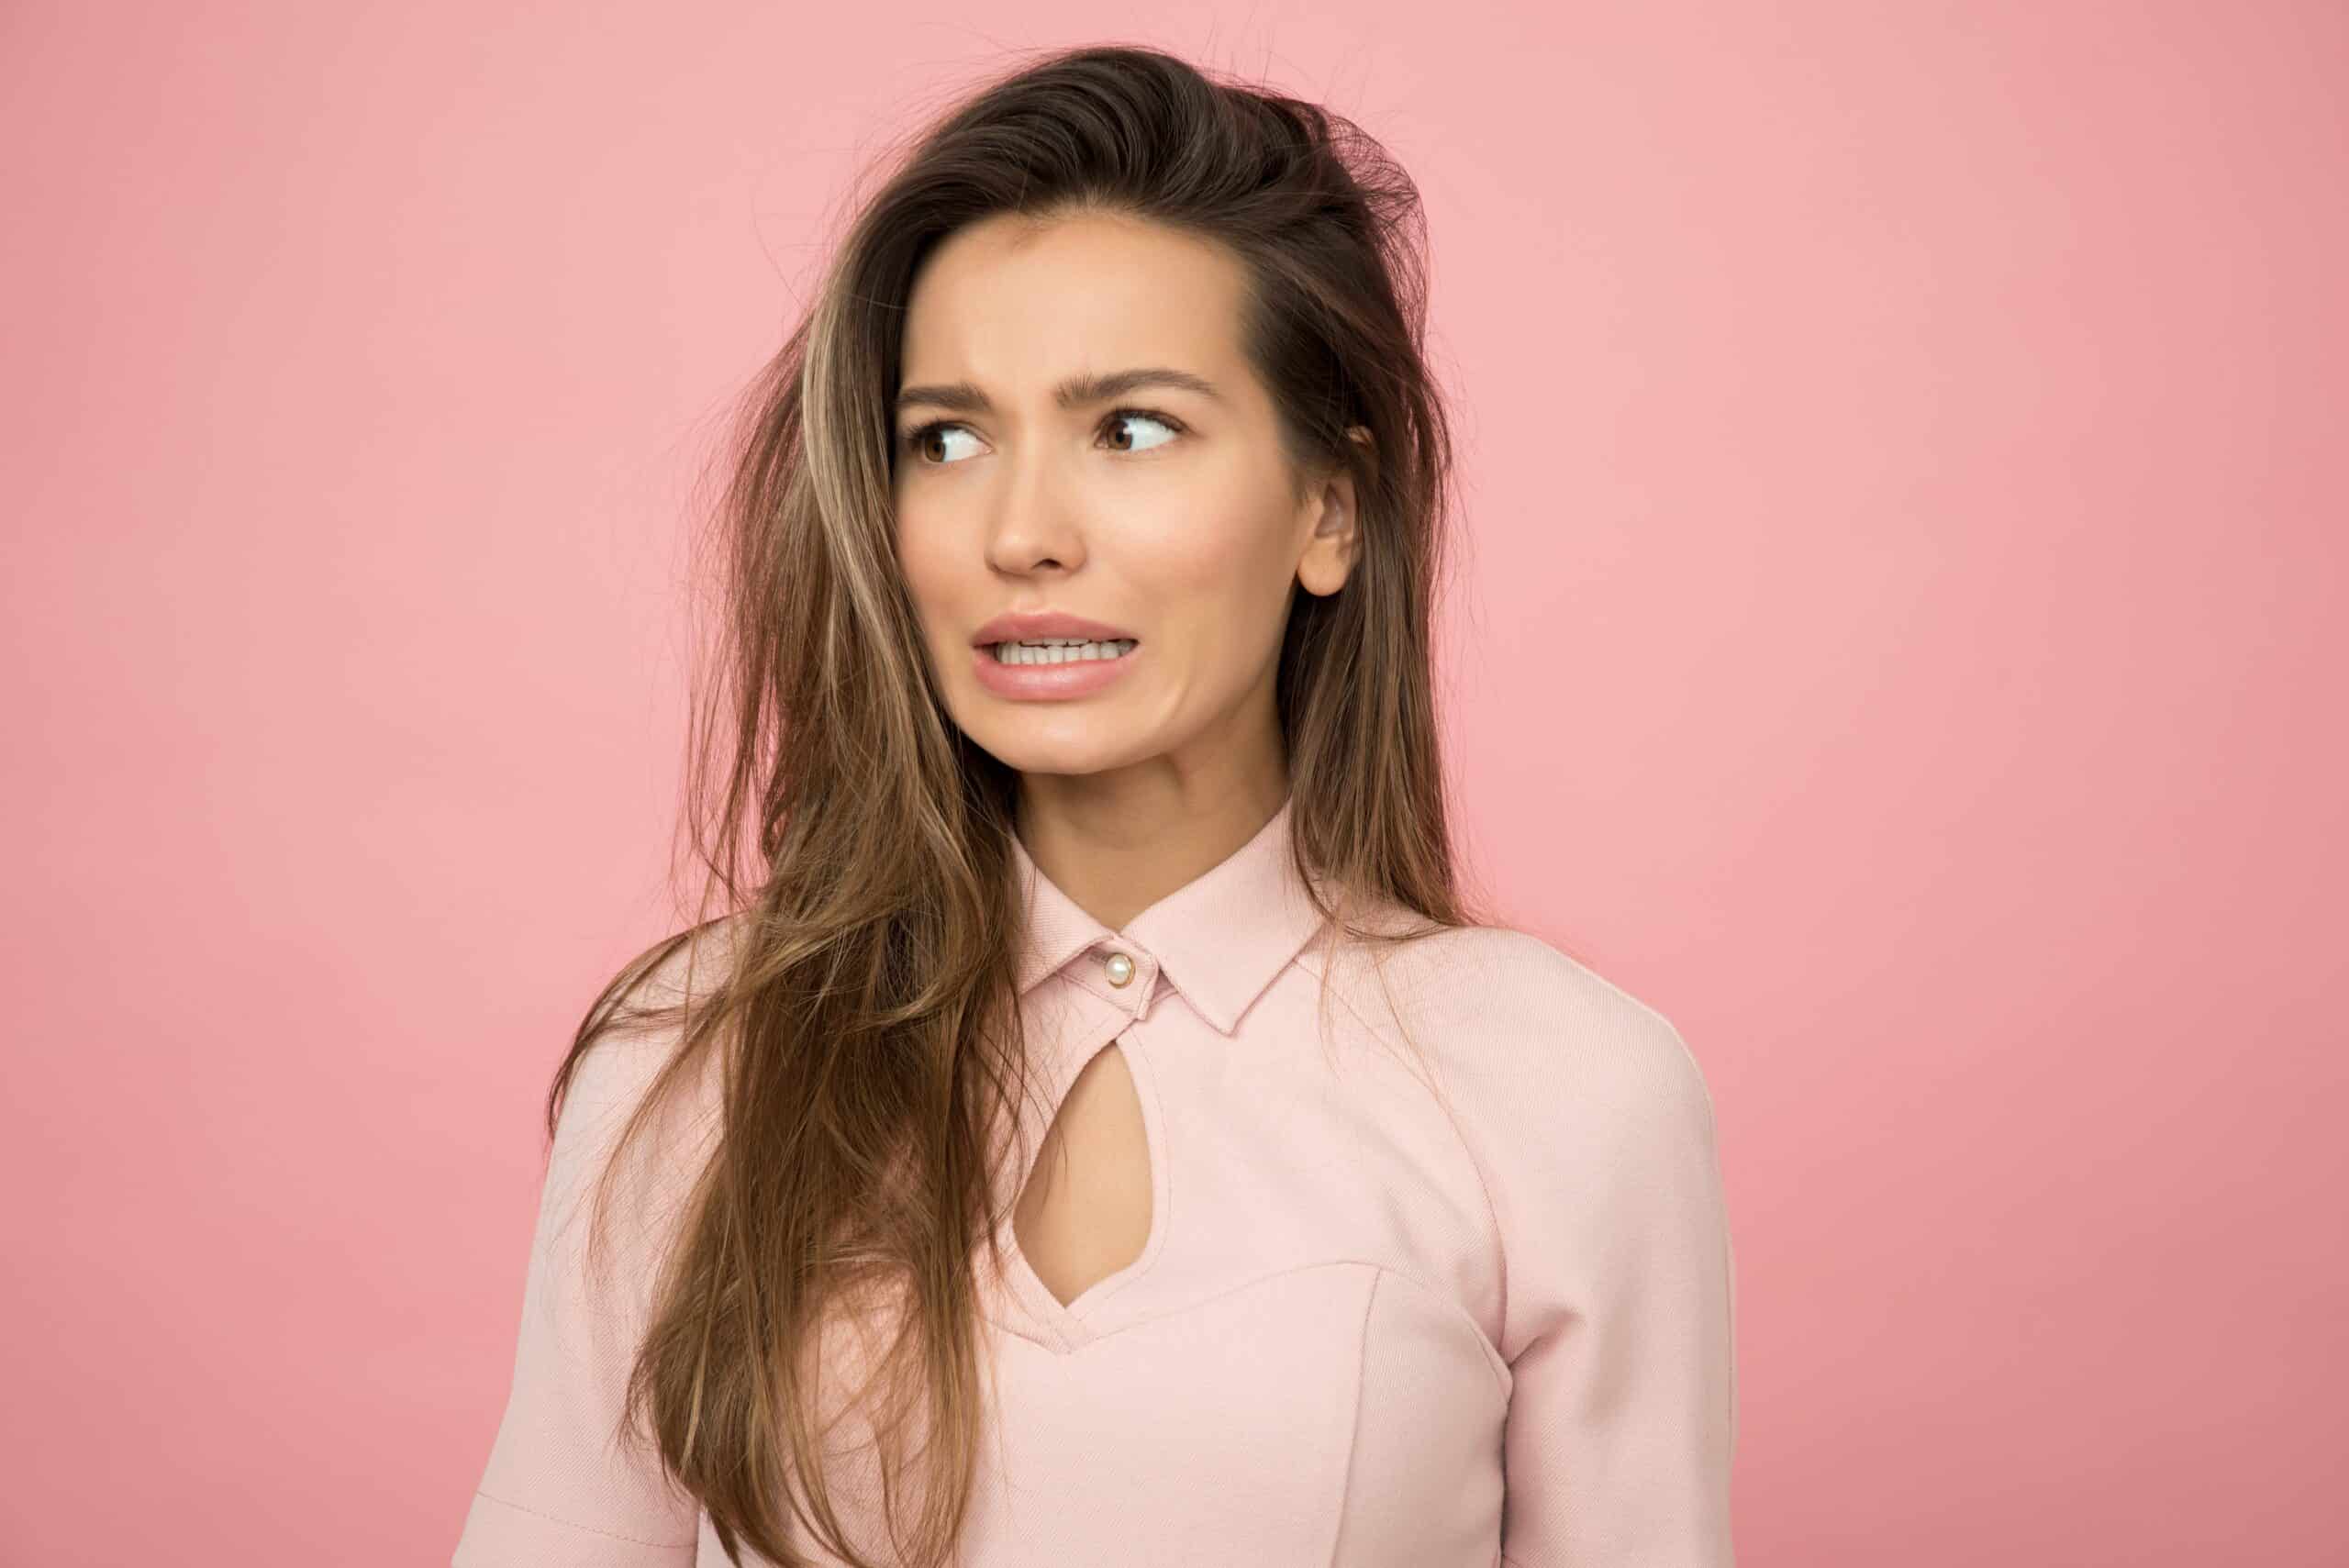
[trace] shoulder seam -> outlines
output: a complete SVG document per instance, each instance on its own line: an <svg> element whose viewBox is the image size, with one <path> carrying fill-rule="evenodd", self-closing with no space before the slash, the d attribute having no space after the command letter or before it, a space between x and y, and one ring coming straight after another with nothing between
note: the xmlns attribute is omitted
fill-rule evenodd
<svg viewBox="0 0 2349 1568"><path fill-rule="evenodd" d="M1717 1112L1702 1064L1676 1025L1661 1009L1623 987L1592 966L1564 952L1536 934L1515 928L1500 928L1531 941L1549 955L1568 964L1618 999L1646 1017L1671 1040L1692 1073L1704 1108L1708 1129L1718 1135Z"/></svg>
<svg viewBox="0 0 2349 1568"><path fill-rule="evenodd" d="M484 1489L477 1489L477 1496L498 1505L539 1519L598 1538L663 1550L691 1549L698 1543L693 1539L676 1541L651 1540L598 1529L559 1518L512 1501Z"/></svg>
<svg viewBox="0 0 2349 1568"><path fill-rule="evenodd" d="M1486 1164L1443 1095L1439 1094L1432 1096L1477 1182L1497 1273L1500 1318L1494 1339L1496 1353L1506 1344L1510 1298L1507 1249ZM1330 992L1364 1030L1384 1041L1385 1036L1355 1007L1343 991L1333 986ZM1323 972L1314 971L1319 979Z"/></svg>

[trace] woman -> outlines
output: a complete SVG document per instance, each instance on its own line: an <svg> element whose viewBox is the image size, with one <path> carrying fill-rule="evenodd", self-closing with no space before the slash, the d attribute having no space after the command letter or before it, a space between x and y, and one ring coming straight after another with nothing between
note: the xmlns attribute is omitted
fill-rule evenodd
<svg viewBox="0 0 2349 1568"><path fill-rule="evenodd" d="M1450 462L1443 413L1423 360L1418 206L1410 182L1352 127L1315 107L1214 82L1162 52L1102 47L1052 57L945 116L856 217L811 313L766 376L727 501L728 662L701 725L697 840L720 905L616 976L584 1023L548 1098L552 1143L511 1396L454 1561L463 1568L547 1563L1449 1564L1727 1565L1735 1408L1731 1261L1707 1085L1671 1024L1562 951L1464 912L1448 852L1428 648Z"/></svg>

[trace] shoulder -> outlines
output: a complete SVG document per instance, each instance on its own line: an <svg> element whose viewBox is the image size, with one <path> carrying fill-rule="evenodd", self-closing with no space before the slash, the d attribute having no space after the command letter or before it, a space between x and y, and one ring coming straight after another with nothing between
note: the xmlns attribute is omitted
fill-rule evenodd
<svg viewBox="0 0 2349 1568"><path fill-rule="evenodd" d="M596 1026L596 1043L589 1055L607 1052L615 1063L630 1062L640 1071L647 1057L656 1065L679 1045L688 1016L708 1006L729 984L745 946L746 916L733 915L674 932L638 953L611 975L594 1002L589 1021Z"/></svg>
<svg viewBox="0 0 2349 1568"><path fill-rule="evenodd" d="M1583 1312L1658 1260L1682 1278L1722 1255L1725 1218L1712 1099L1704 1075L1680 1031L1663 1012L1586 963L1529 932L1486 926L1437 933L1408 943L1387 961L1399 1014L1438 1075L1434 1085L1482 1180L1505 1262L1504 1354L1511 1358L1562 1317Z"/></svg>
<svg viewBox="0 0 2349 1568"><path fill-rule="evenodd" d="M1675 1024L1660 1009L1539 936L1505 926L1475 926L1433 932L1391 948L1376 962L1353 958L1347 988L1358 1009L1402 1029L1438 1065L1446 1080L1472 1095L1496 1102L1496 1111L1521 1102L1530 1113L1557 1116L1571 1108L1639 1117L1692 1118L1709 1131L1713 1112L1710 1092L1696 1057Z"/></svg>
<svg viewBox="0 0 2349 1568"><path fill-rule="evenodd" d="M748 944L750 915L738 914L718 917L669 935L633 960L616 978L637 982L641 1004L666 1006L688 1000L703 1001L729 982Z"/></svg>
<svg viewBox="0 0 2349 1568"><path fill-rule="evenodd" d="M677 932L639 953L612 976L594 1004L599 1023L593 1038L572 1063L563 1094L558 1140L606 1145L616 1140L620 1128L660 1086L664 1070L682 1053L692 1017L711 1002L731 973L742 942L742 917L738 915ZM720 1051L705 1050L685 1077L675 1082L652 1109L661 1127L656 1145L707 1134L718 1110Z"/></svg>

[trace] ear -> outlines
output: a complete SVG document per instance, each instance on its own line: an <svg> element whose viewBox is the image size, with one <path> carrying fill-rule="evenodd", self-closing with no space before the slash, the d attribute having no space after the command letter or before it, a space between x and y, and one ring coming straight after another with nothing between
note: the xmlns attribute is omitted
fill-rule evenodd
<svg viewBox="0 0 2349 1568"><path fill-rule="evenodd" d="M1311 517L1311 530L1297 568L1297 580L1307 592L1324 597L1341 590L1361 551L1360 525L1353 470L1347 464L1337 465L1307 504ZM1347 436L1368 453L1373 446L1367 428L1356 426L1349 428Z"/></svg>

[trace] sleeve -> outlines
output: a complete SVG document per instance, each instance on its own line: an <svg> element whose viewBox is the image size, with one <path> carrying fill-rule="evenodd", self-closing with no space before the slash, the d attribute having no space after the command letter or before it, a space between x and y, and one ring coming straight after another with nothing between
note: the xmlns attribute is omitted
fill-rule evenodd
<svg viewBox="0 0 2349 1568"><path fill-rule="evenodd" d="M699 1509L694 1499L673 1489L649 1441L618 1435L623 1392L649 1314L660 1239L668 1233L685 1171L658 1121L633 1146L625 1173L615 1178L605 1248L591 1276L587 1250L595 1184L620 1133L665 1056L663 1034L607 1036L581 1058L560 1111L529 1253L511 1391L452 1558L453 1568L690 1568L696 1552Z"/></svg>
<svg viewBox="0 0 2349 1568"><path fill-rule="evenodd" d="M1731 1568L1731 1483L1736 1429L1733 1264L1709 1088L1678 1032L1663 1016L1546 947L1540 981L1507 1020L1511 1039L1485 1044L1497 1062L1482 1098L1488 1186L1502 1240L1505 1287L1502 1353L1514 1377L1504 1437L1503 1562L1514 1568Z"/></svg>

